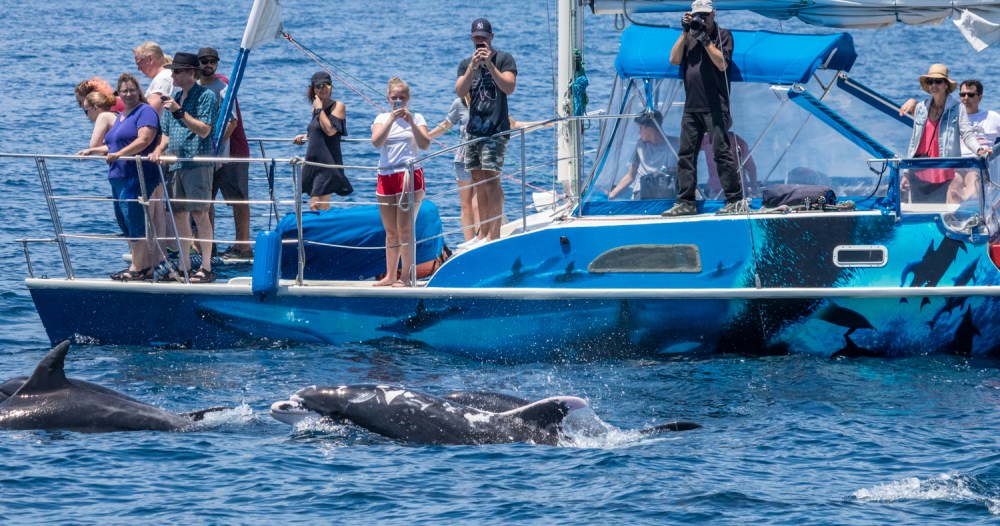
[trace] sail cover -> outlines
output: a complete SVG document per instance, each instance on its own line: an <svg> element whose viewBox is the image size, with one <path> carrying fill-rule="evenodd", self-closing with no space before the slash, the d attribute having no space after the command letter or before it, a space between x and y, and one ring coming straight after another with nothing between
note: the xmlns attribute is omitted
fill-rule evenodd
<svg viewBox="0 0 1000 526"><path fill-rule="evenodd" d="M962 1L900 0L781 0L731 1L715 1L716 9L727 11L751 11L772 19L785 20L795 18L812 25L841 28L877 28L899 23L914 25L921 24L937 24L950 17L977 51L1000 39L1000 1L972 0ZM685 12L690 9L691 2L686 0L589 0L592 10L598 14Z"/></svg>
<svg viewBox="0 0 1000 526"><path fill-rule="evenodd" d="M255 0L250 14L241 45L241 48L249 50L271 41L279 37L283 31L283 25L279 0Z"/></svg>
<svg viewBox="0 0 1000 526"><path fill-rule="evenodd" d="M733 30L734 47L731 76L733 82L760 82L786 84L807 82L813 73L820 68L841 71L849 71L857 57L851 35L844 33L825 35L807 35L783 34L766 31L745 31ZM665 52L678 38L681 30L671 28L631 25L622 32L621 43L615 66L620 76L627 78L679 78L679 68L669 63L669 54Z"/></svg>

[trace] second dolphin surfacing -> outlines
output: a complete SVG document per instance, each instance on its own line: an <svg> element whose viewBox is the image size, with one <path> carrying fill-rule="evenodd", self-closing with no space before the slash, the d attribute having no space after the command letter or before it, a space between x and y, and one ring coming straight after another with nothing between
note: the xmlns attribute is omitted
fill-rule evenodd
<svg viewBox="0 0 1000 526"><path fill-rule="evenodd" d="M589 407L585 399L569 396L550 397L531 403L511 396L492 393L454 393L442 398L414 391L398 386L361 384L325 387L312 386L299 390L289 400L272 403L271 416L280 421L292 424L310 416L344 420L385 437L401 441L441 445L474 445L525 442L552 445L558 445L562 423L569 414ZM701 426L687 422L675 422L643 431L652 433L691 429Z"/></svg>

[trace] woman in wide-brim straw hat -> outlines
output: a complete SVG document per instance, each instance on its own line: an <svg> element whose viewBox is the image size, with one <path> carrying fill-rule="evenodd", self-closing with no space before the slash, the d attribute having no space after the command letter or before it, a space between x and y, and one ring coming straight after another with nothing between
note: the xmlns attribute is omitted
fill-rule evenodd
<svg viewBox="0 0 1000 526"><path fill-rule="evenodd" d="M948 68L942 64L932 64L926 74L919 77L921 89L930 94L930 98L918 101L911 99L901 107L900 114L913 112L914 125L906 157L960 157L962 142L973 151L981 151L963 105L955 98L949 95L957 88L957 82L950 78ZM955 177L954 169L927 169L913 171L902 178L901 187L907 201L922 203L945 203L949 185Z"/></svg>

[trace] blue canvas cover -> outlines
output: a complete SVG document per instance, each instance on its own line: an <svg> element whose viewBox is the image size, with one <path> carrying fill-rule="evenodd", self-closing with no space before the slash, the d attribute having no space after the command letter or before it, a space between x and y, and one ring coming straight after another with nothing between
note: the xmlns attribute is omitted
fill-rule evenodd
<svg viewBox="0 0 1000 526"><path fill-rule="evenodd" d="M734 42L733 66L730 72L732 82L757 82L787 84L796 83L805 83L817 69L825 65L826 69L849 71L857 58L852 37L847 32L828 35L807 35L785 34L763 31L750 31L732 30ZM624 78L680 78L679 67L669 64L670 50L680 35L681 29L632 25L622 32L620 49L614 64L618 74Z"/></svg>
<svg viewBox="0 0 1000 526"><path fill-rule="evenodd" d="M385 233L377 207L373 205L353 208L303 212L303 240L339 246L305 245L306 261L304 275L305 279L326 280L360 280L372 278L385 271ZM417 263L434 260L443 250L442 225L437 207L432 201L424 200L419 211L416 227L416 239L431 239L417 244ZM295 279L297 272L297 250L294 245L285 245L281 257L281 279ZM294 214L288 214L281 219L276 228L282 239L297 239L297 228ZM367 247L360 249L352 249L347 247Z"/></svg>

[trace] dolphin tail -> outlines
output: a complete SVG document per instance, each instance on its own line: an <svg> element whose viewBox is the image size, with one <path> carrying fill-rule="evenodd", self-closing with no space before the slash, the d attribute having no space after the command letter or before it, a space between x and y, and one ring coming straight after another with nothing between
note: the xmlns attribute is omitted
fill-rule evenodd
<svg viewBox="0 0 1000 526"><path fill-rule="evenodd" d="M204 420L207 414L212 413L220 412L231 409L233 408L229 407L225 407L219 406L191 412L181 413L178 415L183 417L188 418L194 422L198 422Z"/></svg>
<svg viewBox="0 0 1000 526"><path fill-rule="evenodd" d="M644 435L656 435L664 432L687 431L697 429L703 427L699 424L687 421L675 421L643 429L638 432Z"/></svg>
<svg viewBox="0 0 1000 526"><path fill-rule="evenodd" d="M547 398L519 408L498 414L509 417L518 418L525 422L530 422L541 428L561 423L570 412L588 407L587 401L580 398L568 396Z"/></svg>

